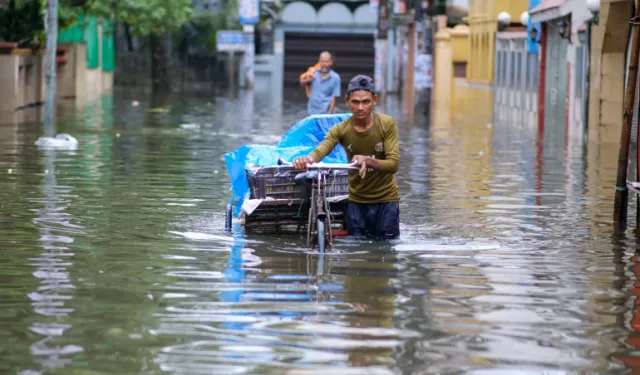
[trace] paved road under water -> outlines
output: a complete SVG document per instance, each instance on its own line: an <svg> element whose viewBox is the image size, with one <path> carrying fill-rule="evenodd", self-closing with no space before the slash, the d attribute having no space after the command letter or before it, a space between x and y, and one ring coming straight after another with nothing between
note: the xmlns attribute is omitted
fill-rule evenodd
<svg viewBox="0 0 640 375"><path fill-rule="evenodd" d="M438 114L430 126L408 124L399 115L402 161L398 177L401 190L401 239L391 244L362 243L340 238L334 251L321 259L306 250L303 239L293 236L268 237L224 233L224 208L229 196L229 184L222 155L244 143L273 143L289 126L304 116L304 104L286 102L283 107L273 107L268 98L180 95L151 112L147 97L120 92L80 111L61 115L57 131L73 134L81 144L76 151L45 152L33 146L43 129L33 124L0 126L0 374L491 374L629 373L640 364L637 299L640 270L636 264L634 237L613 239L610 223L617 145L599 145L589 152L548 129L540 141L532 121L487 119L487 104L478 99L468 116L460 115L465 108L457 108L452 126ZM394 113L398 108L391 102L385 110Z"/></svg>

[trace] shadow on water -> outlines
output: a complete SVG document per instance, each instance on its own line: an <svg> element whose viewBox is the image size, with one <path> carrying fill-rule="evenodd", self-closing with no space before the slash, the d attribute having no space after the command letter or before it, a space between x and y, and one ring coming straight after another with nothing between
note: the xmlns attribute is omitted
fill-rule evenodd
<svg viewBox="0 0 640 375"><path fill-rule="evenodd" d="M614 239L611 228L611 189L615 180L616 145L581 145L565 140L560 128L539 133L535 120L511 109L493 108L491 92L456 88L455 109L436 101L429 120L418 117L412 125L401 115L402 103L390 97L379 108L398 117L402 159L398 177L401 193L401 238L388 244L338 238L335 250L323 255L307 250L302 236L245 235L237 225L232 235L223 230L229 183L222 154L248 143L272 143L305 114L304 98L290 92L281 103L267 95L204 93L152 97L142 92L118 90L98 101L61 109L58 131L73 134L81 144L76 152L37 150L34 144L42 129L35 123L12 121L0 126L0 333L0 372L28 374L231 374L328 374L408 374L619 373L638 370L638 273L635 235Z"/></svg>

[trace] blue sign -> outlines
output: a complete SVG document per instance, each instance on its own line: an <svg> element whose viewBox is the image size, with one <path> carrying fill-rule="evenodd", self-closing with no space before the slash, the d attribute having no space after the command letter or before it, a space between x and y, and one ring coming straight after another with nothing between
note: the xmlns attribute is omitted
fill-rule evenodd
<svg viewBox="0 0 640 375"><path fill-rule="evenodd" d="M529 20L527 27L527 46L528 52L533 53L538 53L539 51L538 44L540 40L541 32L541 25L539 22L535 23ZM528 11L530 11L534 8L538 6L543 0L529 0L529 6ZM537 36L535 41L528 38L534 28L535 29Z"/></svg>
<svg viewBox="0 0 640 375"><path fill-rule="evenodd" d="M218 51L223 52L231 52L244 51L246 42L244 33L240 30L219 30L216 35L216 46Z"/></svg>
<svg viewBox="0 0 640 375"><path fill-rule="evenodd" d="M239 8L239 23L242 25L255 25L259 23L260 7L259 0L238 0Z"/></svg>

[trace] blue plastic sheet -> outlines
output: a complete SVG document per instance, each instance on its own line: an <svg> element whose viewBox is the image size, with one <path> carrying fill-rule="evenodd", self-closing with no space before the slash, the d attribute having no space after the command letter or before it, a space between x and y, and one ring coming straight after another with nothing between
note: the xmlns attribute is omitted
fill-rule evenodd
<svg viewBox="0 0 640 375"><path fill-rule="evenodd" d="M245 171L248 165L272 166L276 165L279 158L289 161L296 157L310 153L325 136L329 129L336 124L351 116L351 114L335 114L331 115L312 115L302 120L290 128L275 145L266 145L262 144L244 145L235 150L224 155L226 165L231 182L232 197L230 202L236 201L234 213L237 217L240 212L242 204L249 194L249 186ZM346 152L341 145L337 145L332 152L322 160L327 163L343 163L347 162Z"/></svg>

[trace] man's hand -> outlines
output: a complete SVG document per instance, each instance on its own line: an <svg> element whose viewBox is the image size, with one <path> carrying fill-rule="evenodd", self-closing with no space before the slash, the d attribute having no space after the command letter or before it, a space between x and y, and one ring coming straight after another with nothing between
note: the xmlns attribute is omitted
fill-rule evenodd
<svg viewBox="0 0 640 375"><path fill-rule="evenodd" d="M366 175L367 167L367 163L369 159L369 157L361 155L354 155L353 159L352 157L352 162L356 162L356 164L361 167L360 168L359 174L362 179L364 179Z"/></svg>
<svg viewBox="0 0 640 375"><path fill-rule="evenodd" d="M307 169L309 164L311 164L315 163L315 161L311 156L305 155L297 157L293 160L293 164L294 168L301 170L303 169Z"/></svg>
<svg viewBox="0 0 640 375"><path fill-rule="evenodd" d="M314 76L310 74L305 74L305 75L301 77L300 82L301 85L303 86L308 84L314 80Z"/></svg>

